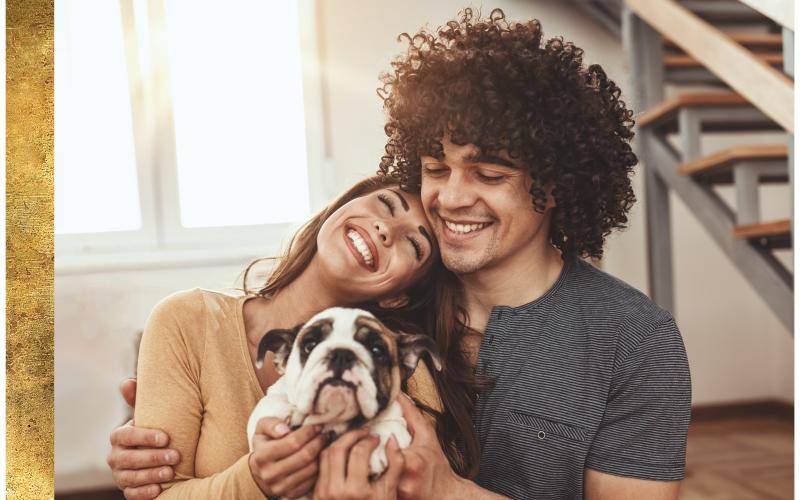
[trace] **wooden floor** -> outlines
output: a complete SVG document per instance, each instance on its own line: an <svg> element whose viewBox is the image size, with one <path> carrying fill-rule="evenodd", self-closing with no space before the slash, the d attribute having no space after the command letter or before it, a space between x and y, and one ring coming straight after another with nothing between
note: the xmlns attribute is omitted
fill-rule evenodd
<svg viewBox="0 0 800 500"><path fill-rule="evenodd" d="M680 500L768 500L793 498L793 422L785 417L751 416L693 422L690 427L687 449L687 473L681 489Z"/></svg>
<svg viewBox="0 0 800 500"><path fill-rule="evenodd" d="M793 422L788 417L747 416L731 418L717 418L692 421L690 428L687 449L687 473L681 489L680 500L772 500L793 498ZM125 498L117 491L84 492L66 495L55 495L58 500L115 500Z"/></svg>

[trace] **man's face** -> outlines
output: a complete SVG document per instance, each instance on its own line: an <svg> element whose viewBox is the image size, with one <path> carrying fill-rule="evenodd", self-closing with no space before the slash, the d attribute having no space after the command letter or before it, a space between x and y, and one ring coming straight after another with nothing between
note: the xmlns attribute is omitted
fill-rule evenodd
<svg viewBox="0 0 800 500"><path fill-rule="evenodd" d="M442 142L444 157L440 160L426 155L421 158L422 179L421 196L424 209L439 243L443 261L447 268L460 275L503 266L510 266L543 252L549 243L549 222L552 203L550 198L544 213L535 212L530 191L532 181L525 168L502 152L495 156L483 155L475 145L455 145L446 138Z"/></svg>

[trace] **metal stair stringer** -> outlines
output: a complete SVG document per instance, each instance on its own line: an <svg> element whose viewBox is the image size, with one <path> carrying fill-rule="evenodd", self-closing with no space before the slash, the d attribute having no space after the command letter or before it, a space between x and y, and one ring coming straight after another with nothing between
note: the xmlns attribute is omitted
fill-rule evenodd
<svg viewBox="0 0 800 500"><path fill-rule="evenodd" d="M735 214L714 191L696 182L692 178L679 175L677 167L681 162L681 154L662 138L655 135L651 130L644 129L640 131L640 148L646 168L653 169L659 178L682 199L718 246L762 298L793 336L793 276L771 252L769 248L760 248L745 240L733 237L733 231L736 224Z"/></svg>

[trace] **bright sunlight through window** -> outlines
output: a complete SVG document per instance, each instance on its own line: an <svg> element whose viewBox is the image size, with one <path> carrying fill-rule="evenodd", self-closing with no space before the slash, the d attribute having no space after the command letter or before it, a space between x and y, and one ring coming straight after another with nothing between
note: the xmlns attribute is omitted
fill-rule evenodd
<svg viewBox="0 0 800 500"><path fill-rule="evenodd" d="M295 2L248 2L240 1L216 2L167 1L165 15L174 118L181 221L184 228L278 223L305 219L309 212L308 184L297 7Z"/></svg>
<svg viewBox="0 0 800 500"><path fill-rule="evenodd" d="M56 234L106 232L138 229L141 225L132 126L130 95L127 76L119 2L105 0L55 1L55 230Z"/></svg>

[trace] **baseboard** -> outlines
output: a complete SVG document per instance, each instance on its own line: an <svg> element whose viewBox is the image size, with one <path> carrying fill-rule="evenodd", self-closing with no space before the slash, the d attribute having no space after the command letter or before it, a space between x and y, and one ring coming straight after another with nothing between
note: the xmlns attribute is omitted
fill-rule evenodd
<svg viewBox="0 0 800 500"><path fill-rule="evenodd" d="M728 403L712 404L702 404L691 407L691 417L692 421L719 420L723 419L746 417L772 417L794 421L794 408L793 403L777 400L760 400L758 401L749 401Z"/></svg>

